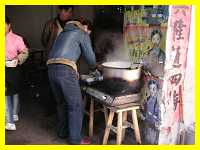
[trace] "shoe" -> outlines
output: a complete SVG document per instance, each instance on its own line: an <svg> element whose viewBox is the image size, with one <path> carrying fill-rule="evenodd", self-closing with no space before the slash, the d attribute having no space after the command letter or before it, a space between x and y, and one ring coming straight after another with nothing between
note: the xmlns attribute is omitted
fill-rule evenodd
<svg viewBox="0 0 200 150"><path fill-rule="evenodd" d="M91 140L88 138L84 138L80 141L80 145L87 145L91 144Z"/></svg>
<svg viewBox="0 0 200 150"><path fill-rule="evenodd" d="M17 115L13 115L14 122L20 121L19 120L19 116Z"/></svg>
<svg viewBox="0 0 200 150"><path fill-rule="evenodd" d="M10 123L6 123L5 128L7 130L16 130L16 128L15 124Z"/></svg>

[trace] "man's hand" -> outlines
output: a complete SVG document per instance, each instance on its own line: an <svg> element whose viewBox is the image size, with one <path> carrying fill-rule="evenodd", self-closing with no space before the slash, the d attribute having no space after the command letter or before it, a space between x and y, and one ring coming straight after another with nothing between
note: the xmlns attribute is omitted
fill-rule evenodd
<svg viewBox="0 0 200 150"><path fill-rule="evenodd" d="M96 67L98 71L102 72L104 67L100 64L99 63Z"/></svg>
<svg viewBox="0 0 200 150"><path fill-rule="evenodd" d="M95 76L93 77L97 77L101 76L101 74L99 70L97 68L96 70L91 72L90 75Z"/></svg>

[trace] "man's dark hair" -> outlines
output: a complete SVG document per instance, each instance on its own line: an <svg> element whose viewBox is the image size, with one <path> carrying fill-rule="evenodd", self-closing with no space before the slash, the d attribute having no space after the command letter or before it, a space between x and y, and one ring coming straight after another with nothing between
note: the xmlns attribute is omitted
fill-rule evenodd
<svg viewBox="0 0 200 150"><path fill-rule="evenodd" d="M61 11L63 9L67 11L68 10L71 8L72 11L74 8L74 6L72 5L59 5L58 7Z"/></svg>
<svg viewBox="0 0 200 150"><path fill-rule="evenodd" d="M79 22L83 25L85 25L89 28L88 29L92 31L93 27L92 22L89 20L82 17L77 17L79 18L75 18L74 21L78 21Z"/></svg>
<svg viewBox="0 0 200 150"><path fill-rule="evenodd" d="M93 31L91 30L93 30L93 26L91 21L87 19L86 19L81 22L82 24L83 25L87 25L89 30Z"/></svg>
<svg viewBox="0 0 200 150"><path fill-rule="evenodd" d="M5 21L8 25L9 24L11 23L9 18L7 16L5 17Z"/></svg>

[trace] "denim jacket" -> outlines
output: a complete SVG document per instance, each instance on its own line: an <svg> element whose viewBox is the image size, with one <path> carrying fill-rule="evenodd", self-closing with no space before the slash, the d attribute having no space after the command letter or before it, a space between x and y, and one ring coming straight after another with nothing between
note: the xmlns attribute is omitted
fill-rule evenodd
<svg viewBox="0 0 200 150"><path fill-rule="evenodd" d="M49 54L48 59L65 59L73 62L76 63L82 53L87 62L92 68L95 67L96 63L96 60L95 55L93 51L90 38L88 33L85 32L84 29L83 25L80 22L76 21L70 21L65 25L64 29L57 38Z"/></svg>

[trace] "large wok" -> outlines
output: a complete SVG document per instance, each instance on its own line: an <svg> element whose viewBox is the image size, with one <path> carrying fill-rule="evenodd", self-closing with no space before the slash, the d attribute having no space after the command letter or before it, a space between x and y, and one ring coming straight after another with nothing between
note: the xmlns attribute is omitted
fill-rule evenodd
<svg viewBox="0 0 200 150"><path fill-rule="evenodd" d="M140 79L141 71L141 66L138 64L131 64L131 62L121 61L115 61L111 62L105 62L101 64L103 73L103 78L105 79L112 78L116 78L128 81L130 82L139 80Z"/></svg>

